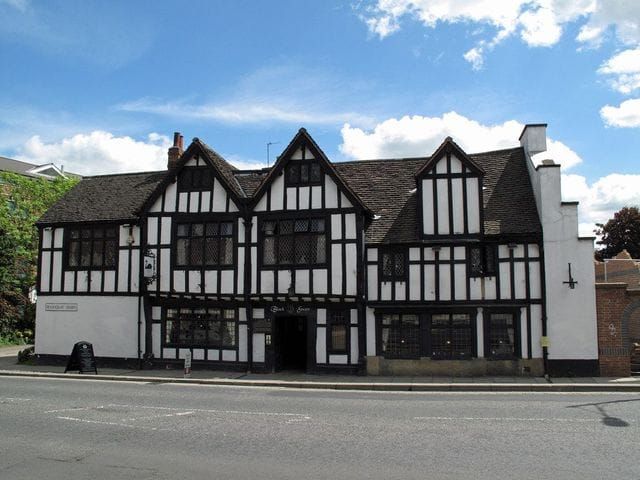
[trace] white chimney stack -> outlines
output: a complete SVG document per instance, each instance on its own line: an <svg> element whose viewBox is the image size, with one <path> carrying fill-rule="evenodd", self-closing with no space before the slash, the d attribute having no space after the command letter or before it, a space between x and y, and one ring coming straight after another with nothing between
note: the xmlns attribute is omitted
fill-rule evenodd
<svg viewBox="0 0 640 480"><path fill-rule="evenodd" d="M547 123L542 124L526 124L519 138L520 144L522 146L529 157L547 150L546 139L546 131Z"/></svg>

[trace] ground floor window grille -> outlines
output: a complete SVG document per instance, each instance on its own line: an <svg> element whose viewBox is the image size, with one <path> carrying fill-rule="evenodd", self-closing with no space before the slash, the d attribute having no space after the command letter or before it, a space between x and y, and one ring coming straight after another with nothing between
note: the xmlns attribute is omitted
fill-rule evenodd
<svg viewBox="0 0 640 480"><path fill-rule="evenodd" d="M234 309L188 308L169 308L167 312L165 328L165 345L171 347L192 347L235 348L237 343L236 329L237 321Z"/></svg>
<svg viewBox="0 0 640 480"><path fill-rule="evenodd" d="M419 316L416 314L383 314L381 318L381 327L382 351L385 357L390 358L417 358L420 354L420 327Z"/></svg>
<svg viewBox="0 0 640 480"><path fill-rule="evenodd" d="M516 355L516 317L513 313L505 312L495 313L491 312L488 316L488 356L492 358L514 358Z"/></svg>
<svg viewBox="0 0 640 480"><path fill-rule="evenodd" d="M432 358L439 359L467 359L473 357L475 339L472 326L471 315L467 313L439 313L431 315L431 321L430 336L432 353L431 354Z"/></svg>

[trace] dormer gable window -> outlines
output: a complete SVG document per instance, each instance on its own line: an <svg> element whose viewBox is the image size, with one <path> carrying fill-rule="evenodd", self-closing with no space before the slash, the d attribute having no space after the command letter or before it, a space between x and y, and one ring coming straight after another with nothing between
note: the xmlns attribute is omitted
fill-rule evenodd
<svg viewBox="0 0 640 480"><path fill-rule="evenodd" d="M178 180L178 191L209 191L213 189L214 177L212 170L207 166L202 167L185 167L180 174Z"/></svg>
<svg viewBox="0 0 640 480"><path fill-rule="evenodd" d="M322 171L319 163L313 159L309 161L291 161L285 168L285 177L287 186L295 186L320 185L322 181Z"/></svg>

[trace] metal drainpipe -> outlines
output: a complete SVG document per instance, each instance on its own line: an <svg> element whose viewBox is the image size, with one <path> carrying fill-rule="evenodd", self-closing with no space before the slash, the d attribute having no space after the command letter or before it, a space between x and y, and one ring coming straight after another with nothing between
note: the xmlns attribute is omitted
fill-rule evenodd
<svg viewBox="0 0 640 480"><path fill-rule="evenodd" d="M138 318L137 325L137 364L138 370L142 370L141 349L141 337L140 333L141 325L141 301L142 297L141 296L141 292L139 292L138 299L138 310L137 314Z"/></svg>

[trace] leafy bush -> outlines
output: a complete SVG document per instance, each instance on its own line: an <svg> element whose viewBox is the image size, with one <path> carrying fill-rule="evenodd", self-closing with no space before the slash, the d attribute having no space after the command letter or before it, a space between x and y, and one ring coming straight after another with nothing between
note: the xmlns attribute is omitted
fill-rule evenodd
<svg viewBox="0 0 640 480"><path fill-rule="evenodd" d="M29 289L35 284L37 267L38 232L34 224L44 213L52 205L78 182L74 179L62 179L50 180L28 177L8 172L0 172L0 337L10 342L24 342L23 337L12 338L15 334L29 330L33 332L35 328L34 317L34 308L29 299ZM28 338L34 338L32 332Z"/></svg>

